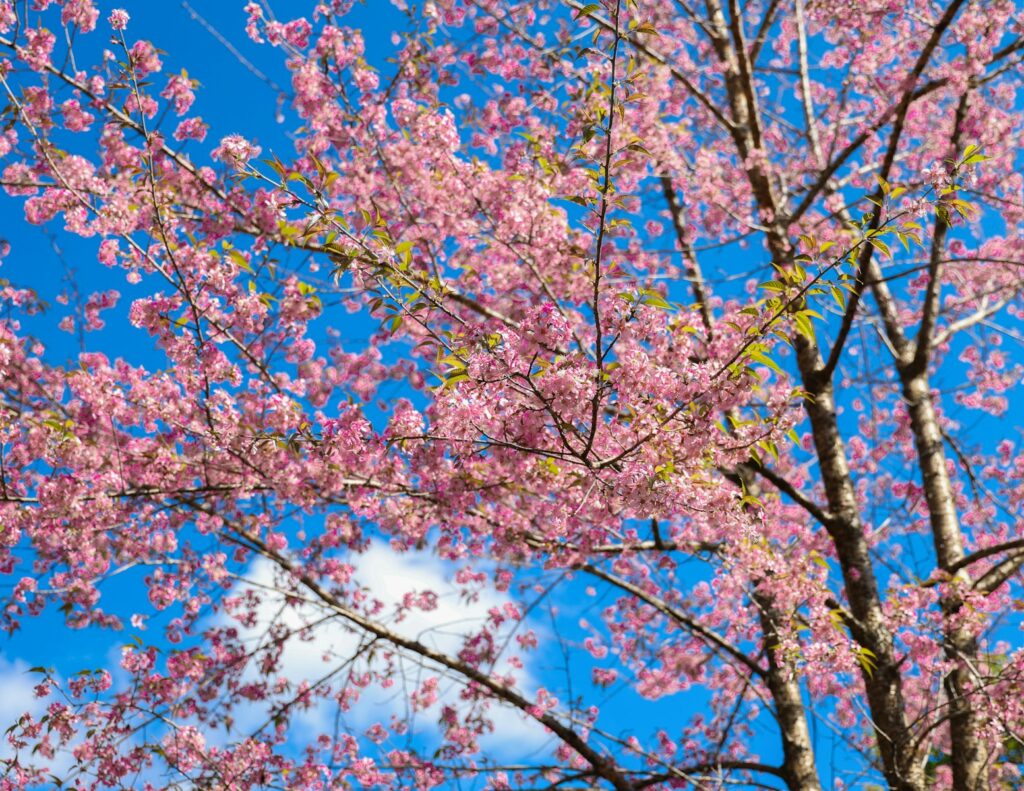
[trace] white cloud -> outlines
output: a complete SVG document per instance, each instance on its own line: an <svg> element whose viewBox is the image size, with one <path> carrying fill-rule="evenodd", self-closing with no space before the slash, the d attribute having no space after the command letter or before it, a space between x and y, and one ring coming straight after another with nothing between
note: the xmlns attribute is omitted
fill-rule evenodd
<svg viewBox="0 0 1024 791"><path fill-rule="evenodd" d="M46 707L46 701L36 697L34 688L43 679L41 675L31 672L28 664L22 660L17 658L10 660L0 655L0 725L0 729L4 729L10 725L16 723L26 712L35 717L40 715ZM12 749L4 738L0 744L0 758L11 758Z"/></svg>
<svg viewBox="0 0 1024 791"><path fill-rule="evenodd" d="M395 632L450 655L458 651L466 635L479 629L492 608L501 608L512 599L487 588L475 600L467 600L452 581L449 565L425 552L395 552L382 542L349 559L356 569L354 579L383 605L378 619ZM417 739L437 740L439 704L409 720L408 696L426 677L441 675L435 667L426 667L413 656L404 656L399 664L403 677L392 678L394 685L387 690L371 684L344 717L344 724L357 733L378 722L387 725L392 718L408 722ZM313 683L364 646L366 640L335 619L316 625L308 639L291 638L284 649L278 674L296 684L304 680ZM231 594L251 588L259 592L262 600L257 611L257 625L251 628L237 626L241 639L253 646L263 639L271 623L294 631L322 619L325 611L313 605L283 606L283 597L275 592L275 568L271 561L259 558L244 575L249 584L239 583ZM509 706L493 704L488 713L495 731L481 739L481 747L491 754L525 757L552 744L542 727ZM293 724L300 739L332 730L337 707L331 700L293 717ZM430 591L437 595L436 609L407 611L402 621L394 620L395 608L407 593ZM518 687L528 695L537 687L527 669L513 669L502 658L495 670L515 676ZM459 684L444 679L438 688L440 703L464 709L467 704L459 700ZM266 717L266 710L254 706L235 720L240 732L260 726ZM227 616L218 616L217 625L229 624Z"/></svg>
<svg viewBox="0 0 1024 791"><path fill-rule="evenodd" d="M402 636L414 638L443 653L454 654L461 648L465 636L478 630L492 608L500 609L513 599L486 587L474 600L467 600L452 579L452 566L425 552L395 552L383 542L349 559L356 568L355 579L383 604L378 620ZM440 744L440 731L437 720L441 705L450 705L463 712L468 705L458 697L462 687L438 670L406 655L399 664L402 673L387 690L373 683L343 718L344 727L357 736L377 722L387 725L393 718L408 723L411 735L418 746ZM334 619L316 625L309 639L289 638L276 675L285 677L295 685L303 681L315 682L354 654L366 640ZM269 560L261 559L254 562L230 593L235 596L250 587L261 595L255 627L241 627L222 613L214 617L207 626L234 626L250 648L263 640L272 623L293 631L321 619L324 611L312 605L283 606L284 598L276 591L275 568ZM482 750L492 758L524 760L550 752L554 739L539 725L511 707L494 703L486 713L495 729L480 740ZM13 724L26 712L40 717L50 700L36 698L34 688L43 677L30 671L29 663L17 658L0 656L0 723ZM330 699L293 716L291 730L294 745L304 745L321 733L332 733L338 706ZM235 709L235 726L230 734L205 732L209 746L223 745L265 724L267 709L254 702ZM430 676L440 676L439 701L426 711L409 714L409 694ZM435 592L438 606L432 610L410 610L400 622L394 619L395 608L407 592ZM528 668L512 669L503 657L494 670L515 677L518 689L529 698L539 685ZM110 667L115 689L122 688L128 677L119 666L120 646L110 648ZM75 761L67 748L45 764L58 776L70 770ZM13 750L0 738L0 759L12 757Z"/></svg>
<svg viewBox="0 0 1024 791"><path fill-rule="evenodd" d="M0 760L14 758L15 751L8 741L3 731L18 722L27 713L37 720L46 712L47 707L54 699L52 695L42 698L36 696L35 689L45 679L44 675L31 669L29 664L20 658L6 658L0 654ZM30 753L31 745L21 751L19 758L28 765L45 766L49 772L59 776L68 771L74 762L71 751L80 740L77 736L69 744L58 750L53 758L47 759ZM59 683L63 681L59 674L53 674L52 678Z"/></svg>

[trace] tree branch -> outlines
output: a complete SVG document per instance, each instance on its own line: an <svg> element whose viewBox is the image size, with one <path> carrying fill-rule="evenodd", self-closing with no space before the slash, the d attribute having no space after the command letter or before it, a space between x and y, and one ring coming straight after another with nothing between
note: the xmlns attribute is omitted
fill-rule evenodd
<svg viewBox="0 0 1024 791"><path fill-rule="evenodd" d="M743 464L742 467L766 479L777 489L806 511L824 526L830 526L834 521L834 516L794 487L791 483L769 467L753 464Z"/></svg>
<svg viewBox="0 0 1024 791"><path fill-rule="evenodd" d="M644 43L635 35L627 34L623 36L638 51L654 62L668 69L670 74L685 87L712 116L718 124L728 131L732 128L732 124L711 100L681 71L672 65L668 59ZM615 27L609 20L597 14L592 13L587 16L600 26L610 31L614 31ZM564 0L567 6L581 12L586 6L576 0Z"/></svg>
<svg viewBox="0 0 1024 791"><path fill-rule="evenodd" d="M673 607L661 598L646 592L636 585L602 570L591 564L584 563L577 567L582 570L619 588L649 605L694 635L730 655L758 677L762 677L767 673L757 662L722 637Z"/></svg>
<svg viewBox="0 0 1024 791"><path fill-rule="evenodd" d="M326 607L362 630L431 662L452 671L485 689L497 699L505 702L546 727L591 765L595 774L606 780L618 791L634 791L635 787L610 758L599 753L576 731L548 712L538 712L535 705L518 693L475 667L428 646L418 640L405 637L375 621L346 606L295 563L251 533L239 532L240 543L266 558L293 577ZM223 534L230 540L235 540L235 535Z"/></svg>

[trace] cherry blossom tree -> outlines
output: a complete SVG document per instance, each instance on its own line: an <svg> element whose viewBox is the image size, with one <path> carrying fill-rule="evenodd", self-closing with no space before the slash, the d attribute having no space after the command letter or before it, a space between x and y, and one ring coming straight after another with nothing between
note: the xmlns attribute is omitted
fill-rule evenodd
<svg viewBox="0 0 1024 791"><path fill-rule="evenodd" d="M1024 264L1021 76L1024 12L1010 0L600 0L399 0L392 59L367 49L355 23L376 10L344 0L238 6L238 28L216 34L259 49L291 75L280 108L292 148L270 150L243 118L201 118L192 111L198 82L168 65L173 42L133 37L132 13L83 0L0 0L0 83L6 100L0 153L6 212L88 252L75 266L116 287L52 303L45 278L0 280L0 540L7 632L47 618L57 644L100 632L122 647L107 669L34 668L36 705L6 724L2 788L585 788L992 789L1021 787L1024 752L1024 656L1020 627L1024 526L1024 462L1018 457ZM50 349L57 327L81 334L81 351L69 362Z"/></svg>

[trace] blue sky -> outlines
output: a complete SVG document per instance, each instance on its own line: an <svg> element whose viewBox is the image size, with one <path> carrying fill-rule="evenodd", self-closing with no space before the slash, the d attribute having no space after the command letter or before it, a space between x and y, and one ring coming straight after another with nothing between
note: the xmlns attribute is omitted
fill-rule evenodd
<svg viewBox="0 0 1024 791"><path fill-rule="evenodd" d="M252 44L244 34L243 3L232 0L193 0L191 8L266 76L258 77L186 7L170 1L123 0L131 16L129 38L146 38L168 53L164 57L165 74L185 68L201 85L193 111L211 125L207 140L191 154L197 160L227 134L240 133L262 145L265 155L278 151L285 160L293 149L288 134L294 115L286 112L289 123L278 123L279 96L268 80L287 90L289 77L277 51ZM0 274L17 284L34 286L52 306L50 313L25 325L47 344L52 361L72 359L80 349L78 336L56 330L56 317L66 310L56 303L58 295L76 287L84 299L90 292L116 288L123 294L118 309L107 314L108 328L85 336L86 349L109 351L134 363L158 369L165 363L144 332L125 328L124 315L133 297L145 291L124 281L122 273L96 264L96 240L83 240L63 233L57 223L43 232L22 222L20 201L0 196L4 236L12 247ZM6 715L26 703L14 678L23 677L27 665L52 665L65 675L85 667L108 667L131 631L118 635L93 630L69 635L52 616L28 620L21 631L2 645L0 667L0 713ZM617 721L626 731L635 722L640 736L655 717L677 727L706 701L706 694L697 692L652 703L642 701L626 691L611 697L604 722ZM364 30L368 60L388 73L387 58L393 53L392 30L404 24L403 16L386 0L370 0L353 11L347 22ZM720 272L734 274L753 269L760 261L755 252L731 249L707 256L708 277L714 282ZM598 622L581 579L561 587L558 601L563 610ZM549 630L550 650L541 651L531 671L536 679L561 684L563 656ZM105 597L112 601L129 600L140 592L138 579L128 574L105 585ZM986 443L1001 434L998 423L979 417L975 436ZM591 660L579 650L569 656L574 678L585 679ZM767 760L778 758L773 736L764 733L754 742ZM395 559L394 574L443 574L444 567L412 568ZM570 625L565 637L570 645L578 644L587 632L572 618L562 619ZM306 11L307 3L275 3L275 9L281 17ZM820 754L826 780L829 776L829 736L823 732ZM547 629L542 611L537 613L537 629ZM144 636L151 639L158 631L156 620ZM98 35L86 40L97 47L104 37ZM1020 410L1019 393L1013 393L1015 409ZM726 288L742 289L742 278ZM388 563L378 557L375 561L381 568ZM359 330L368 335L372 324Z"/></svg>

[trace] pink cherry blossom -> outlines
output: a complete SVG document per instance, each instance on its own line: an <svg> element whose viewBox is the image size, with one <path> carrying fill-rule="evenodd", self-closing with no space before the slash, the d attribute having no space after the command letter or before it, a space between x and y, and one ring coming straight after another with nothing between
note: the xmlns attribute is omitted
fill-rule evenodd
<svg viewBox="0 0 1024 791"><path fill-rule="evenodd" d="M120 31L126 29L130 17L127 11L123 9L113 9L110 13L107 21L113 30Z"/></svg>
<svg viewBox="0 0 1024 791"><path fill-rule="evenodd" d="M285 87L245 95L254 112L228 117L202 84L211 62L148 25L153 40L126 38L128 11L106 11L114 36L95 31L100 9L90 0L0 1L0 65L8 110L0 139L0 179L9 213L32 227L11 233L0 290L0 572L7 577L0 626L14 635L32 620L53 639L29 676L12 664L33 700L6 721L2 791L42 787L351 788L820 788L983 789L1019 787L1024 708L1022 624L1024 461L1019 453L1024 265L1019 59L1024 18L1013 2L740 2L489 0L238 4L234 29L217 30L246 61L222 66ZM67 657L108 636L118 648L109 667L67 668ZM22 234L36 231L57 262L33 260ZM136 25L170 12L138 7ZM238 130L206 146L209 129Z"/></svg>

